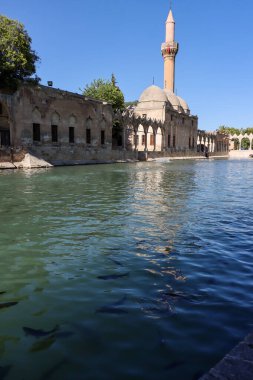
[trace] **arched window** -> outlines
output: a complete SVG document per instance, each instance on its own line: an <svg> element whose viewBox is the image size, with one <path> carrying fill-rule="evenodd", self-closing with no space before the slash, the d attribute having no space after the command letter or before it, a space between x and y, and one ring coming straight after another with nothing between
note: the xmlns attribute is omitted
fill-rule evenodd
<svg viewBox="0 0 253 380"><path fill-rule="evenodd" d="M91 144L91 132L92 122L92 118L89 116L86 120L86 144Z"/></svg>
<svg viewBox="0 0 253 380"><path fill-rule="evenodd" d="M41 114L38 108L36 107L35 107L32 114L33 124L33 141L36 142L40 142L41 138L40 126L41 124Z"/></svg>
<svg viewBox="0 0 253 380"><path fill-rule="evenodd" d="M54 111L51 117L51 132L52 142L54 143L58 142L58 126L60 119L60 117L58 113Z"/></svg>
<svg viewBox="0 0 253 380"><path fill-rule="evenodd" d="M10 144L10 128L8 115L2 103L0 102L0 142L0 146L9 146Z"/></svg>

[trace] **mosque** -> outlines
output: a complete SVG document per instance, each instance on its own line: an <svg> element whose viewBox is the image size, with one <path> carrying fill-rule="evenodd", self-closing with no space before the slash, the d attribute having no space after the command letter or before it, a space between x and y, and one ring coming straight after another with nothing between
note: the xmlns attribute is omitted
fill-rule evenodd
<svg viewBox="0 0 253 380"><path fill-rule="evenodd" d="M82 95L42 85L22 84L14 93L4 89L0 90L0 161L22 162L27 153L40 158L54 165L60 165L79 164L144 159L168 156L196 156L197 152L201 153L205 148L214 153L219 146L221 151L225 150L222 136L219 145L216 135L198 131L198 117L192 115L186 101L175 94L175 59L179 49L178 44L175 40L175 23L171 8L166 21L166 37L161 49L164 62L164 88L153 85L143 91L135 108L127 109L122 113L114 114L111 104L88 98Z"/></svg>
<svg viewBox="0 0 253 380"><path fill-rule="evenodd" d="M156 128L151 125L147 127L140 125L133 141L133 144L138 151L165 151L170 152L191 151L195 151L197 146L197 139L198 119L196 116L192 116L188 105L186 101L175 94L175 60L179 49L179 45L175 40L175 23L171 8L166 21L166 27L165 42L162 43L161 50L164 61L164 88L153 85L144 90L140 97L137 105L134 111L134 116L146 119L160 121L163 126Z"/></svg>

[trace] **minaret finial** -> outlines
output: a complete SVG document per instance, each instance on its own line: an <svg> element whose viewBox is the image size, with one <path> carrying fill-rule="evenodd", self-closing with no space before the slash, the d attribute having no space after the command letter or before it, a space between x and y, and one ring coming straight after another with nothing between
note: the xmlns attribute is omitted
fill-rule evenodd
<svg viewBox="0 0 253 380"><path fill-rule="evenodd" d="M170 0L170 10L172 10L172 0Z"/></svg>

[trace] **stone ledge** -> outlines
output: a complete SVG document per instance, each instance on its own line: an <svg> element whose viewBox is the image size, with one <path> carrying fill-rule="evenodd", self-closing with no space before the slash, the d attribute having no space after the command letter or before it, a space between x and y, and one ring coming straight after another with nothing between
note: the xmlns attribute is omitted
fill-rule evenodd
<svg viewBox="0 0 253 380"><path fill-rule="evenodd" d="M13 163L9 162L0 162L0 169L15 169L16 167Z"/></svg>
<svg viewBox="0 0 253 380"><path fill-rule="evenodd" d="M250 334L240 343L227 354L215 367L211 369L209 373L201 377L200 380L253 380L253 334Z"/></svg>

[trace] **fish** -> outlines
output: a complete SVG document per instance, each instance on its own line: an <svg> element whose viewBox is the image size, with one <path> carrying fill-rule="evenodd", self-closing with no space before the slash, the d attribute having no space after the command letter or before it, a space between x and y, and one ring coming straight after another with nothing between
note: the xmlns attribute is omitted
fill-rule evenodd
<svg viewBox="0 0 253 380"><path fill-rule="evenodd" d="M126 314L129 312L123 309L118 307L102 306L102 307L97 309L96 312L96 313L100 313L117 314Z"/></svg>
<svg viewBox="0 0 253 380"><path fill-rule="evenodd" d="M127 298L125 294L122 298L117 301L113 303L108 304L101 307L96 310L96 313L101 313L118 314L127 314L128 312L124 309L123 309L118 306L122 306L124 302L125 302Z"/></svg>
<svg viewBox="0 0 253 380"><path fill-rule="evenodd" d="M6 365L8 366L0 366L0 378L1 380L4 379L5 375L6 377L12 367L11 365Z"/></svg>
<svg viewBox="0 0 253 380"><path fill-rule="evenodd" d="M117 279L125 277L128 277L129 276L129 272L121 274L102 275L97 277L99 279L106 280Z"/></svg>
<svg viewBox="0 0 253 380"><path fill-rule="evenodd" d="M188 299L188 297L183 293L179 292L169 291L170 292L165 292L165 294L173 298L177 298Z"/></svg>
<svg viewBox="0 0 253 380"><path fill-rule="evenodd" d="M184 365L185 363L185 361L183 361L178 360L172 362L164 368L167 370L171 370L180 366Z"/></svg>
<svg viewBox="0 0 253 380"><path fill-rule="evenodd" d="M41 292L45 289L44 288L38 287L34 289L34 292Z"/></svg>
<svg viewBox="0 0 253 380"><path fill-rule="evenodd" d="M120 262L112 258L109 258L110 262L111 261L115 264L119 266L120 266L124 265Z"/></svg>
<svg viewBox="0 0 253 380"><path fill-rule="evenodd" d="M201 302L201 296L195 295L188 295L181 292L180 292L169 291L162 294L165 296L166 296L170 297L174 299L182 299L189 302L193 303L197 303Z"/></svg>
<svg viewBox="0 0 253 380"><path fill-rule="evenodd" d="M5 291L0 291L0 295L5 294L7 292Z"/></svg>
<svg viewBox="0 0 253 380"><path fill-rule="evenodd" d="M50 336L42 340L38 341L35 342L30 349L29 352L36 352L48 349L55 341L55 340L54 336Z"/></svg>
<svg viewBox="0 0 253 380"><path fill-rule="evenodd" d="M18 304L18 302L7 302L5 303L0 303L0 309L2 309L14 306Z"/></svg>
<svg viewBox="0 0 253 380"><path fill-rule="evenodd" d="M47 311L47 309L44 309L40 310L32 314L34 316L40 316L46 313Z"/></svg>
<svg viewBox="0 0 253 380"><path fill-rule="evenodd" d="M122 298L115 302L108 305L106 306L118 307L116 306L121 306L126 301L127 297L125 294Z"/></svg>
<svg viewBox="0 0 253 380"><path fill-rule="evenodd" d="M55 333L59 330L59 326L57 324L54 328L48 331L47 331L40 329L35 329L28 327L23 327L23 330L26 335L29 335L34 337L37 338L43 337L54 334Z"/></svg>

